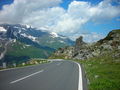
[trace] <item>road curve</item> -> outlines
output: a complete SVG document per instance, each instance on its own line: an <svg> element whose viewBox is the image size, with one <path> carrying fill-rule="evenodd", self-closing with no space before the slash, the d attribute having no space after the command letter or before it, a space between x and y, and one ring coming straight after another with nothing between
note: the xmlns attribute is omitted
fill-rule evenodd
<svg viewBox="0 0 120 90"><path fill-rule="evenodd" d="M86 90L85 85L82 84L84 84L84 80L83 80L82 76L84 76L80 66L76 63L71 61L53 61L55 62L44 64L38 65L27 67L14 69L2 71L0 71L0 90Z"/></svg>

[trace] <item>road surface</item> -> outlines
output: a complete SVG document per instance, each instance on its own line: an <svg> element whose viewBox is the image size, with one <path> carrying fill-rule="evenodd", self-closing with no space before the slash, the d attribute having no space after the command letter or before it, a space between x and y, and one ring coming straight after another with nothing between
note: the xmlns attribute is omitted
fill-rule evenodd
<svg viewBox="0 0 120 90"><path fill-rule="evenodd" d="M80 65L74 62L70 61L53 61L55 62L44 64L32 66L21 68L6 70L0 71L0 90L86 90L86 86L84 82L84 74L82 72Z"/></svg>

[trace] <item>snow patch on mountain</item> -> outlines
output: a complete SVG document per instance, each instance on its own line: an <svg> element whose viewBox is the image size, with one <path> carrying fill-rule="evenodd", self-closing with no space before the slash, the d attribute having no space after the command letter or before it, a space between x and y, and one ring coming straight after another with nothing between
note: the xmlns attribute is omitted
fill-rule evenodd
<svg viewBox="0 0 120 90"><path fill-rule="evenodd" d="M66 43L64 41L60 40L58 40L62 43Z"/></svg>
<svg viewBox="0 0 120 90"><path fill-rule="evenodd" d="M59 37L57 33L53 32L49 33L52 35L50 36L54 38Z"/></svg>
<svg viewBox="0 0 120 90"><path fill-rule="evenodd" d="M26 28L30 28L31 26L26 24L26 26L25 24Z"/></svg>
<svg viewBox="0 0 120 90"><path fill-rule="evenodd" d="M30 39L33 41L36 41L36 37L30 36L32 35L27 35L24 33L22 34L21 35Z"/></svg>
<svg viewBox="0 0 120 90"><path fill-rule="evenodd" d="M1 27L0 28L0 32L6 32L7 30L5 28Z"/></svg>
<svg viewBox="0 0 120 90"><path fill-rule="evenodd" d="M14 26L14 28L18 28L20 27Z"/></svg>
<svg viewBox="0 0 120 90"><path fill-rule="evenodd" d="M16 39L13 39L14 44L16 41Z"/></svg>
<svg viewBox="0 0 120 90"><path fill-rule="evenodd" d="M52 32L50 33L52 38L54 38L58 37L63 39L67 39L67 37L60 35L54 32Z"/></svg>
<svg viewBox="0 0 120 90"><path fill-rule="evenodd" d="M26 24L25 26L27 29L30 28L35 28L33 26Z"/></svg>
<svg viewBox="0 0 120 90"><path fill-rule="evenodd" d="M27 30L24 28L22 28L22 30Z"/></svg>

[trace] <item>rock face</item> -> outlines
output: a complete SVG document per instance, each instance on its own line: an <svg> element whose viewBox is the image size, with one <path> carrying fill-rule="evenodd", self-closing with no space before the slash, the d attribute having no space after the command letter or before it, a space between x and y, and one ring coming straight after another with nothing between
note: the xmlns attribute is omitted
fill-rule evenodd
<svg viewBox="0 0 120 90"><path fill-rule="evenodd" d="M111 53L112 56L115 57L120 57L120 29L116 30L114 30L109 33L104 39L102 39L95 43L89 44L88 44L83 41L83 37L81 35L77 40L76 38L76 42L75 46L72 47L62 48L56 51L52 57L54 58L55 57L59 58L60 57L67 59L78 59L83 60L88 59L94 57L101 56L108 53ZM115 53L112 53L113 51Z"/></svg>
<svg viewBox="0 0 120 90"><path fill-rule="evenodd" d="M97 44L101 46L102 48L111 50L114 49L119 49L120 45L120 30L114 30L112 31L107 35L108 36L103 39L97 42Z"/></svg>
<svg viewBox="0 0 120 90"><path fill-rule="evenodd" d="M80 50L87 44L83 41L83 37L81 35L80 37L76 39L75 50L76 51Z"/></svg>
<svg viewBox="0 0 120 90"><path fill-rule="evenodd" d="M76 59L85 59L86 57L85 56L89 57L86 55L88 55L89 51L89 50L88 48L87 50L88 46L83 40L83 37L81 35L80 37L76 39L76 42L74 50L73 58Z"/></svg>

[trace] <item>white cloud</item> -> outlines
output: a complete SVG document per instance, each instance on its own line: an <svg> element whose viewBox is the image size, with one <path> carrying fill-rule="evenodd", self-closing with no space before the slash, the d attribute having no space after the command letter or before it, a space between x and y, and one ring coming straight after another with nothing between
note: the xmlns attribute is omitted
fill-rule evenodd
<svg viewBox="0 0 120 90"><path fill-rule="evenodd" d="M104 22L106 20L110 20L118 16L120 16L120 12L119 8L120 10L120 5L118 6L113 6L112 4L112 0L105 0L101 2L96 6L91 8L90 11L92 13L93 13L92 17L91 17L94 22L103 21Z"/></svg>
<svg viewBox="0 0 120 90"><path fill-rule="evenodd" d="M96 5L91 4L90 2L80 1L72 1L69 5L67 10L59 6L59 4L63 1L61 0L14 0L14 3L10 5L6 5L2 8L4 9L0 11L0 23L16 23L29 24L35 27L40 28L46 28L51 32L57 32L57 33L71 37L76 37L76 34L80 34L84 30L80 28L89 21L96 23L104 22L108 20L110 20L116 17L120 16L120 5L112 5L112 2L115 0L106 0L102 1ZM90 33L94 36L91 37L91 40L97 38L95 35L97 34L95 34ZM86 35L85 37L90 37ZM100 37L102 36L96 35ZM116 3L116 0L115 1Z"/></svg>
<svg viewBox="0 0 120 90"><path fill-rule="evenodd" d="M86 33L82 32L84 33L77 33L73 36L70 37L74 40L80 36L83 36L83 41L87 42L88 43L95 42L105 37L106 36L101 33L91 32L84 32Z"/></svg>
<svg viewBox="0 0 120 90"><path fill-rule="evenodd" d="M28 16L25 18L24 19L23 23L26 23L34 26L39 28L42 27L48 27L54 25L55 25L55 23L59 20L60 16L64 14L65 10L63 8L57 7L53 7L55 8L49 8L34 12L33 12Z"/></svg>
<svg viewBox="0 0 120 90"><path fill-rule="evenodd" d="M34 14L34 12L37 12L43 10L41 9L46 9L51 7L56 6L63 1L59 0L14 0L14 1L11 5L7 5L3 6L3 10L0 11L0 23L23 23L25 19L28 19L26 18L30 16L28 15ZM41 15L37 14L33 17L38 17Z"/></svg>
<svg viewBox="0 0 120 90"><path fill-rule="evenodd" d="M89 42L91 41L95 41L102 38L103 36L103 35L92 33L91 33L87 35L79 34L82 32L86 32L82 30L84 29L81 29L82 26L89 21L91 21L95 23L104 22L107 20L113 19L114 18L118 16L120 16L120 10L119 12L120 6L112 6L111 2L113 1L109 0L106 0L101 2L97 5L92 5L91 3L82 1L74 1L70 3L68 9L65 14L61 16L61 18L57 23L57 24L52 27L52 31L53 30L58 33L60 33L64 35L68 35L68 36L73 39L76 37L76 33L78 37L78 35L83 35L85 37L85 41ZM100 37L97 37L98 36Z"/></svg>

